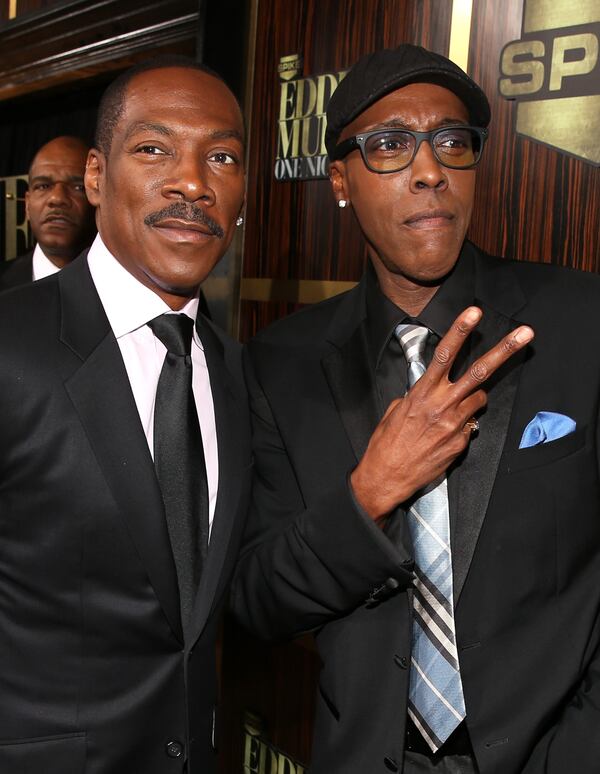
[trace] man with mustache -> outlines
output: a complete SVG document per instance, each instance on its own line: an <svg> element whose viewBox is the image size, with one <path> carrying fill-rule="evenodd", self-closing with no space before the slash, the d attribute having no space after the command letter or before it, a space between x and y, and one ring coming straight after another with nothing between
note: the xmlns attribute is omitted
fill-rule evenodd
<svg viewBox="0 0 600 774"><path fill-rule="evenodd" d="M474 202L476 170L487 135L491 109L481 88L447 58L409 44L365 56L351 69L332 96L327 111L327 145L333 191L342 217L355 217L367 243L370 265L356 289L279 322L248 345L248 381L254 425L255 488L247 535L231 597L241 619L263 637L283 638L313 629L322 665L317 696L311 774L567 774L595 774L600 761L600 478L599 474L600 316L599 277L550 266L492 258L465 239Z"/></svg>
<svg viewBox="0 0 600 774"><path fill-rule="evenodd" d="M90 245L96 232L93 209L87 199L83 180L88 147L79 137L59 136L43 145L36 153L29 170L29 189L26 194L26 212L36 244L34 249L2 266L0 278L0 289L5 289L43 278L58 271L69 263L86 247Z"/></svg>
<svg viewBox="0 0 600 774"><path fill-rule="evenodd" d="M173 57L141 64L121 75L106 91L99 108L95 143L88 155L84 186L96 213L98 235L90 248L57 274L5 294L0 307L0 769L5 774L215 774L217 741L215 639L247 507L250 463L249 422L238 347L198 311L199 286L225 252L241 219L245 188L243 119L236 99L218 75L189 59Z"/></svg>

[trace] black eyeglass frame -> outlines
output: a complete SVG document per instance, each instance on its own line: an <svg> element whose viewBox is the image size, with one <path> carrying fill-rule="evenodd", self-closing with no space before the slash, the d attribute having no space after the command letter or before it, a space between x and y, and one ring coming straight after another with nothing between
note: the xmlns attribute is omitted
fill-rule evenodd
<svg viewBox="0 0 600 774"><path fill-rule="evenodd" d="M392 127L385 129L379 129L359 134L344 140L335 147L330 159L331 161L342 160L355 149L359 149L365 166L371 171L377 174L388 174L405 170L413 161L423 141L428 141L436 160L443 166L450 169L465 170L471 169L477 166L481 159L486 141L489 134L488 129L467 125L448 125L424 132L414 131L402 128ZM416 140L414 151L409 161L398 169L382 170L373 168L368 162L365 147L366 142L373 136L399 132L410 135ZM472 164L453 166L449 165L438 157L433 142L433 138L440 133L466 128L478 135L481 144L478 158Z"/></svg>

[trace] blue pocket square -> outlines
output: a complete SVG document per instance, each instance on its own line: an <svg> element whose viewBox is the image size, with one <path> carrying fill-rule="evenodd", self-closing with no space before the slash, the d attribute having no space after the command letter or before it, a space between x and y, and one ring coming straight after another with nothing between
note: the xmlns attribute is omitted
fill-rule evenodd
<svg viewBox="0 0 600 774"><path fill-rule="evenodd" d="M542 411L536 414L526 427L524 431L519 445L519 449L526 448L556 440L569 434L574 432L576 428L576 422L568 416L559 413Z"/></svg>

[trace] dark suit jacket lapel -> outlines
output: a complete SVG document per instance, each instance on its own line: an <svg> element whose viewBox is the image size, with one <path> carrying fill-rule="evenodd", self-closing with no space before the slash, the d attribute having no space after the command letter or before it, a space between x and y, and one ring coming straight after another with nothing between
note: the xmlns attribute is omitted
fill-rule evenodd
<svg viewBox="0 0 600 774"><path fill-rule="evenodd" d="M118 344L112 332L90 275L84 255L58 275L61 298L61 339L82 361L81 365L66 381L65 385L88 436L91 445L117 505L127 522L129 531L148 573L152 585L176 636L182 641L181 617L176 572L172 556L162 500L149 450Z"/></svg>
<svg viewBox="0 0 600 774"><path fill-rule="evenodd" d="M328 348L322 359L322 365L338 411L357 460L363 456L372 433L379 419L374 380L370 369L366 337L365 320L366 315L365 282L364 277L357 287L348 293L339 306L327 334Z"/></svg>
<svg viewBox="0 0 600 774"><path fill-rule="evenodd" d="M223 345L206 319L200 316L197 323L197 329L203 345L210 377L217 435L219 472L218 494L211 532L208 554L194 610L190 645L199 637L215 599L235 519L239 516L239 502L245 475L249 475L245 468L250 462L249 448L241 441L248 435L244 424L248 422L242 410L242 405L246 398L240 392L241 386L237 385L228 368Z"/></svg>
<svg viewBox="0 0 600 774"><path fill-rule="evenodd" d="M458 599L466 578L486 512L505 441L524 353L520 351L487 383L488 405L480 420L480 430L470 443L466 455L450 475L457 478L451 487L455 491L451 504L453 573L455 604ZM524 305L525 299L509 264L500 262L490 266L479 258L476 262L476 303L483 309L483 318L478 327L469 358L469 363L482 355L518 324L514 316Z"/></svg>

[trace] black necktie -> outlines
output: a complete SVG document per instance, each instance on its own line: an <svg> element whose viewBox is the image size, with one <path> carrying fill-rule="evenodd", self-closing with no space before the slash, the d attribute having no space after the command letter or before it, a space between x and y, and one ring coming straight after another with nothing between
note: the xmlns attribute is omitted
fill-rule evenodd
<svg viewBox="0 0 600 774"><path fill-rule="evenodd" d="M202 569L202 564L207 552L209 523L208 488L202 438L192 388L192 373L191 346L194 322L184 314L163 314L148 323L154 334L168 349L157 386L154 417L154 462L165 506L166 518L179 584L183 629L187 631Z"/></svg>

